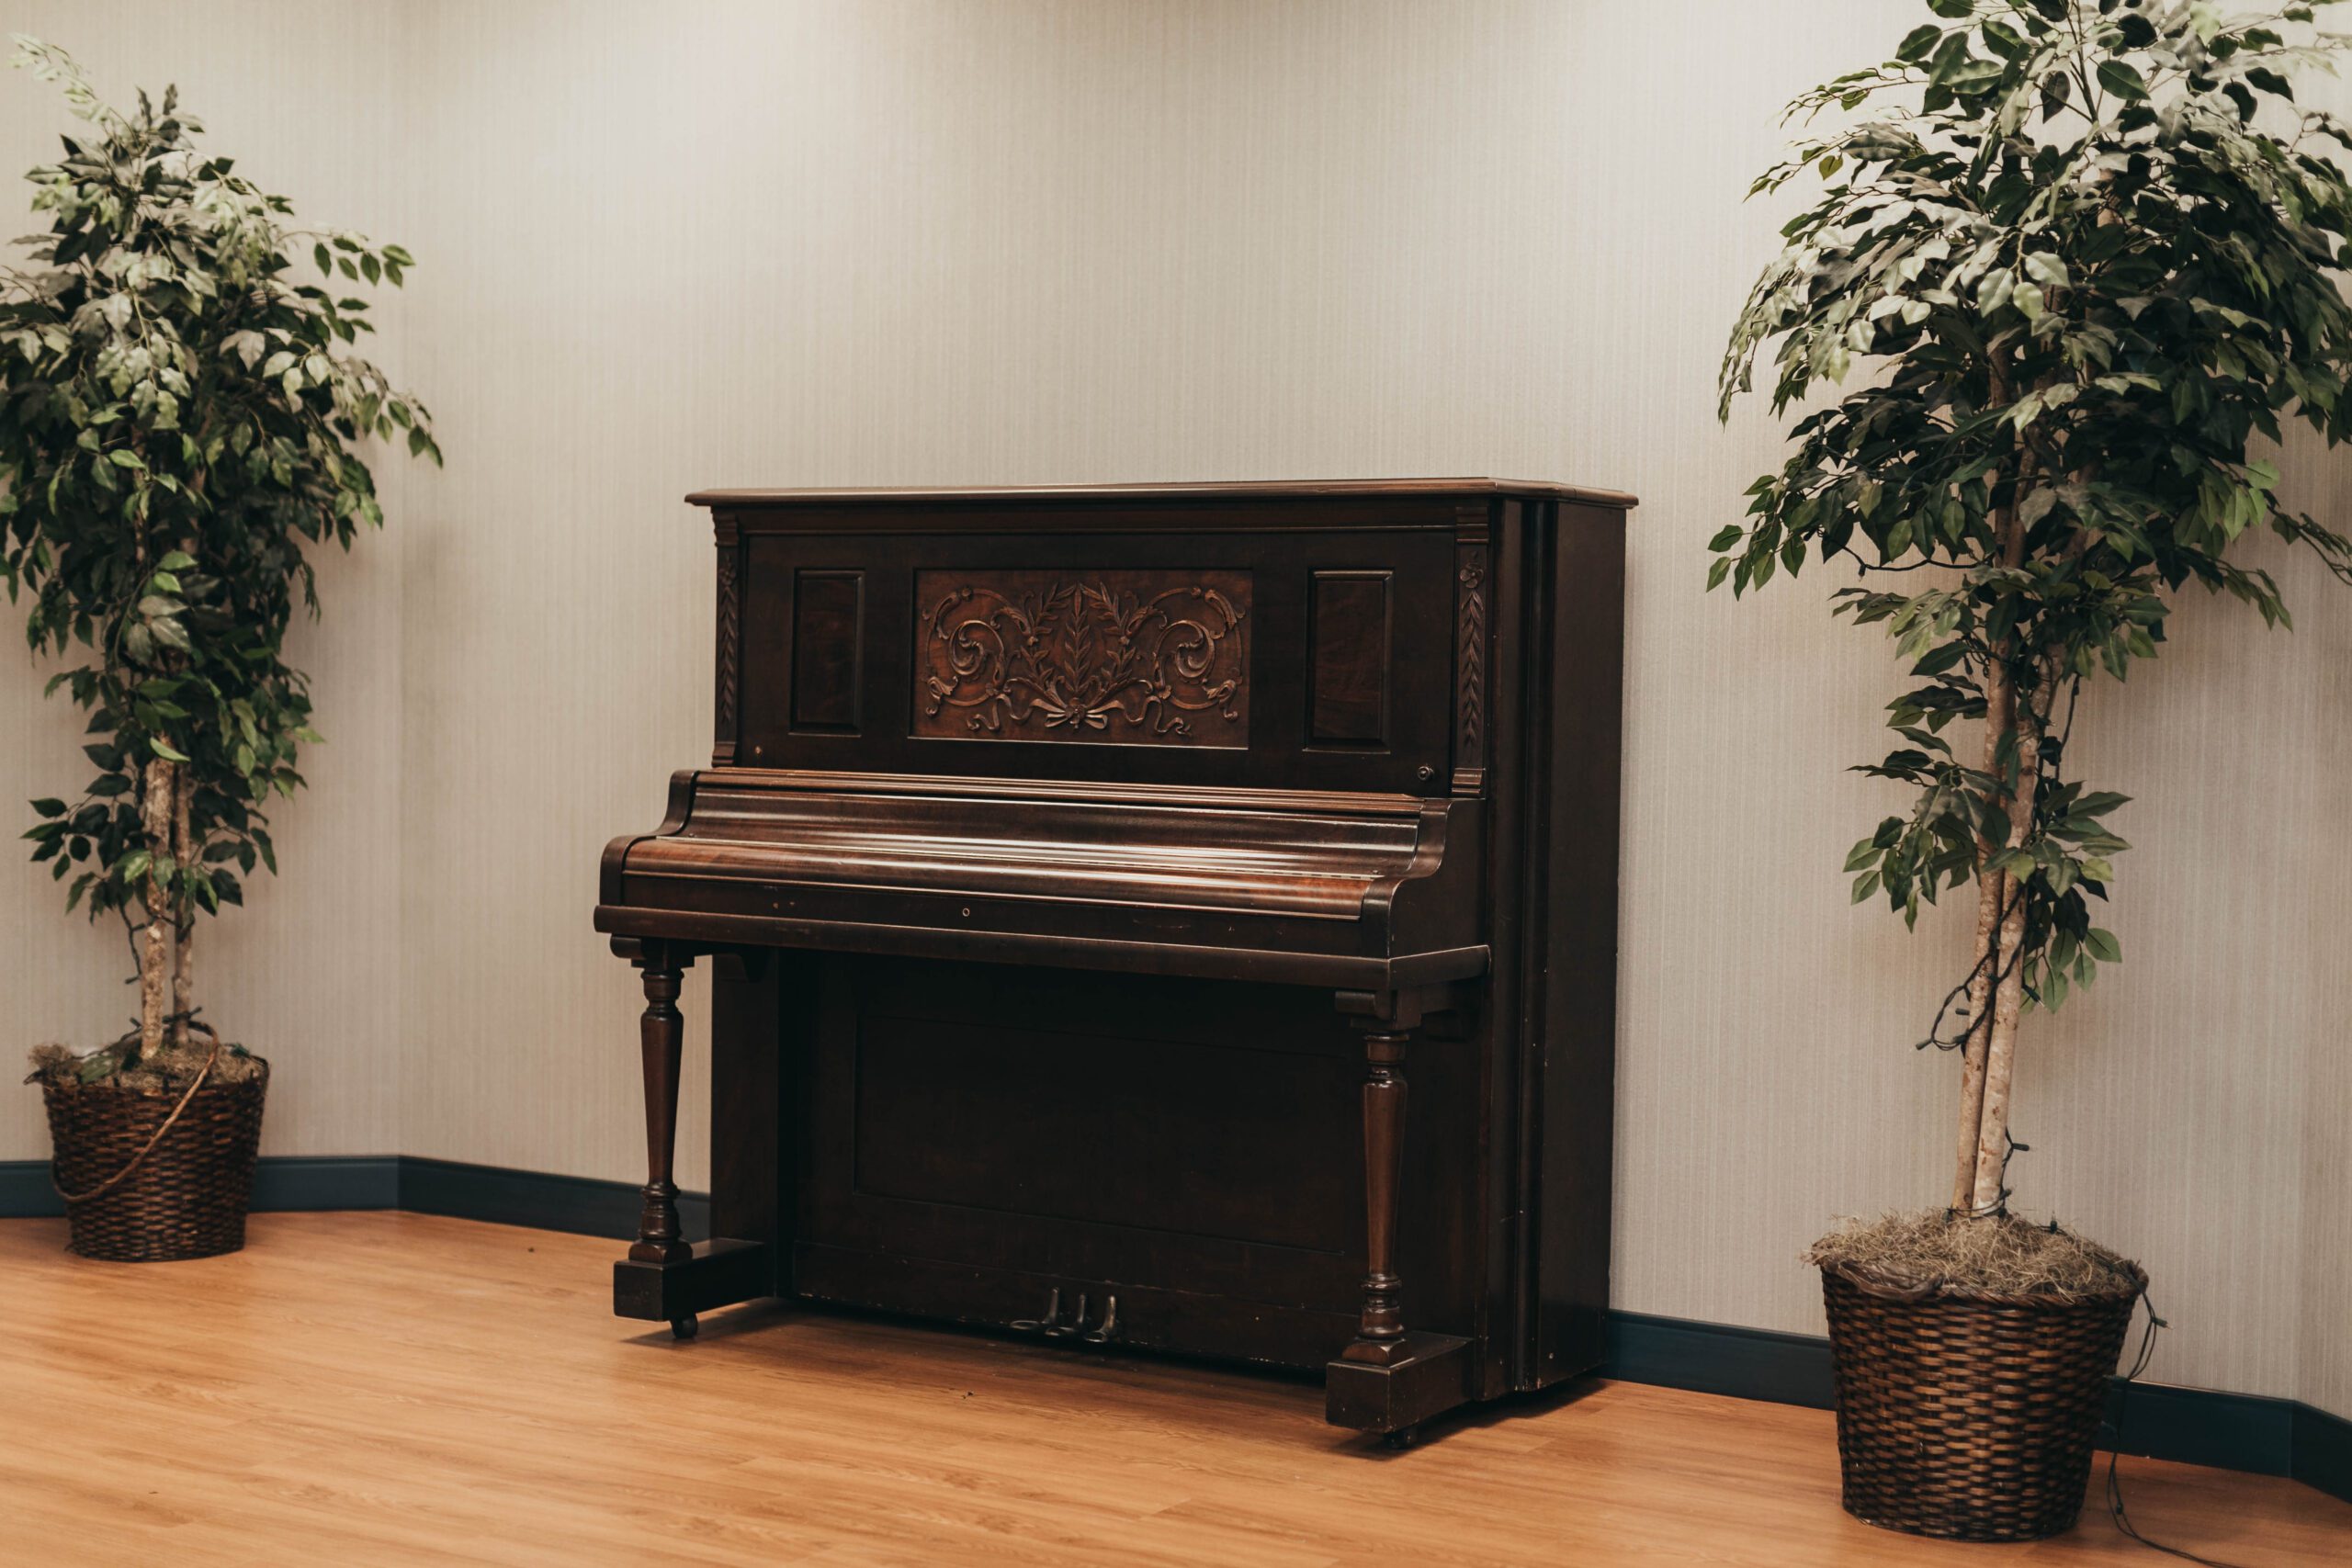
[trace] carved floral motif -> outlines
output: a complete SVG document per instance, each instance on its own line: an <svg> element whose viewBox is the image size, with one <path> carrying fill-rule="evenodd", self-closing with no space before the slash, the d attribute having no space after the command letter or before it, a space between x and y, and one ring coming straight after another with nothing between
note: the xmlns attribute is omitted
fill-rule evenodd
<svg viewBox="0 0 2352 1568"><path fill-rule="evenodd" d="M1247 740L1248 574L1239 572L1073 574L1012 571L939 586L943 573L922 573L920 602L931 604L922 624L917 734L1174 744L1243 745Z"/></svg>

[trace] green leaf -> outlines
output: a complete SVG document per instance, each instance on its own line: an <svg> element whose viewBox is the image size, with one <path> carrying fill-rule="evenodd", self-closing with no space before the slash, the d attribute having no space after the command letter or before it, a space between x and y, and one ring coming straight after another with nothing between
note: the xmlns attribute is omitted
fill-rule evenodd
<svg viewBox="0 0 2352 1568"><path fill-rule="evenodd" d="M2089 953L2102 963L2119 963L2122 955L2119 941L2111 932L2102 929L2093 928L2087 934L2084 943Z"/></svg>
<svg viewBox="0 0 2352 1568"><path fill-rule="evenodd" d="M149 745L154 755L164 760L175 762L185 763L192 761L189 757L175 749L160 737L150 737Z"/></svg>
<svg viewBox="0 0 2352 1568"><path fill-rule="evenodd" d="M2024 265L2027 276L2047 288L2057 288L2069 286L2070 273L2064 261L2052 253L2032 253L2024 257Z"/></svg>
<svg viewBox="0 0 2352 1568"><path fill-rule="evenodd" d="M1939 674L1956 666L1968 657L1971 650L1965 642L1954 641L1937 648L1919 660L1912 670L1913 676L1924 678Z"/></svg>
<svg viewBox="0 0 2352 1568"><path fill-rule="evenodd" d="M2128 101L2143 101L2149 96L2146 85L2136 69L2127 62L2120 59L2109 58L2099 62L2095 76L2102 87Z"/></svg>

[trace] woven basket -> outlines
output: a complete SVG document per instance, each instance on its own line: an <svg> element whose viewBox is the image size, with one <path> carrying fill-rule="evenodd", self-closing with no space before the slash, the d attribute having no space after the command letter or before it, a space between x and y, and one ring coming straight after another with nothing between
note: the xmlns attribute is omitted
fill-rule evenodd
<svg viewBox="0 0 2352 1568"><path fill-rule="evenodd" d="M1870 1524L1911 1533L1973 1542L2045 1539L2073 1528L2082 1506L2109 1383L2147 1277L2135 1264L2110 1293L2072 1301L1946 1289L1904 1289L1836 1265L1822 1269L1835 1373L1844 1508Z"/></svg>
<svg viewBox="0 0 2352 1568"><path fill-rule="evenodd" d="M55 1155L52 1180L68 1201L71 1250L86 1258L126 1262L187 1259L242 1249L267 1080L266 1064L252 1078L233 1083L207 1082L196 1090L176 1122L139 1158L181 1100L180 1094L149 1094L103 1086L61 1087L44 1080L43 1088Z"/></svg>

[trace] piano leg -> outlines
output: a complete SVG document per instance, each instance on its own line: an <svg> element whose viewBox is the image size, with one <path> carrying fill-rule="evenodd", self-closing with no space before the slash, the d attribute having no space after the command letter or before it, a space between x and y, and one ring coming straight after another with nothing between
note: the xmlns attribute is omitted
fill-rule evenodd
<svg viewBox="0 0 2352 1568"><path fill-rule="evenodd" d="M1408 1089L1403 1067L1411 1031L1385 1021L1374 1025L1364 1037L1367 1074L1362 1091L1367 1226L1367 1269L1357 1335L1327 1369L1327 1418L1331 1424L1381 1434L1400 1447L1423 1419L1468 1402L1469 1342L1451 1336L1406 1330L1403 1316L1397 1245Z"/></svg>
<svg viewBox="0 0 2352 1568"><path fill-rule="evenodd" d="M1402 1031L1369 1032L1364 1039L1368 1074L1361 1093L1365 1166L1368 1272L1365 1278L1358 1336L1343 1354L1348 1359L1383 1366L1396 1359L1405 1338L1400 1295L1402 1282L1396 1272L1396 1239L1408 1088L1403 1067L1410 1034Z"/></svg>
<svg viewBox="0 0 2352 1568"><path fill-rule="evenodd" d="M682 1235L673 1167L678 1089L684 1022L676 1004L691 953L649 942L625 949L640 969L647 1005L641 1018L641 1048L649 1162L638 1233L626 1259L614 1265L615 1312L621 1317L668 1323L676 1339L692 1339L698 1330L698 1313L773 1293L775 1250L766 1241L720 1237L690 1246Z"/></svg>
<svg viewBox="0 0 2352 1568"><path fill-rule="evenodd" d="M675 1004L682 989L682 963L668 954L650 948L639 963L647 1003L640 1023L642 1066L649 1158L649 1179L644 1187L638 1235L628 1255L632 1261L661 1264L682 1262L693 1252L682 1235L673 1170L676 1112L684 1033L684 1018Z"/></svg>

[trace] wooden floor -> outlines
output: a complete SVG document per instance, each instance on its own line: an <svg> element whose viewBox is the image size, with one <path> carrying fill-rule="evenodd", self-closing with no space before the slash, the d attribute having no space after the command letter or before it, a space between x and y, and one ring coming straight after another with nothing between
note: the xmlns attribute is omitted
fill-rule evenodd
<svg viewBox="0 0 2352 1568"><path fill-rule="evenodd" d="M1876 1532L1838 1511L1832 1423L1827 1414L1620 1383L1479 1417L1399 1454L1324 1427L1319 1389L1300 1382L763 1306L712 1315L691 1345L608 1315L610 1242L398 1213L256 1215L244 1254L187 1264L121 1267L64 1256L62 1221L0 1222L0 1560L12 1564L564 1564L1215 1565L1218 1568L1523 1564L1863 1564L2158 1562L2091 1509L2073 1537L2030 1548L1969 1548ZM2136 1461L2125 1470L2135 1516L2150 1534L2256 1568L2352 1562L2352 1507L2294 1483Z"/></svg>

